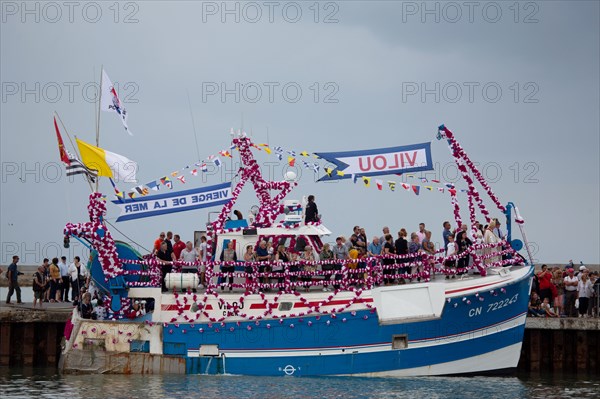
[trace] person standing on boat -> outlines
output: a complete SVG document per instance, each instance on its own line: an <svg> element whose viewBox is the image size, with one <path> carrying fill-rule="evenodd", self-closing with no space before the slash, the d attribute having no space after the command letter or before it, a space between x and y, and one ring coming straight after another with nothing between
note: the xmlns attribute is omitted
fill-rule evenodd
<svg viewBox="0 0 600 399"><path fill-rule="evenodd" d="M492 220L486 229L484 235L484 244L496 244L499 242L499 238L495 235L494 231L495 227L495 222ZM498 252L499 248L497 245L493 245L484 249L483 254L484 256L488 255L492 255ZM483 261L486 265L500 261L500 256L492 256L487 258Z"/></svg>
<svg viewBox="0 0 600 399"><path fill-rule="evenodd" d="M207 262L209 259L208 247L207 240L206 236L202 235L200 239L201 242L199 247L200 251L200 261L203 262ZM200 267L200 271L201 279L200 281L202 286L206 285L205 276L206 266L207 265L203 264Z"/></svg>
<svg viewBox="0 0 600 399"><path fill-rule="evenodd" d="M446 250L446 257L448 257L456 255L458 251L456 243L454 241L454 236L455 235L451 234L448 237L448 242ZM451 269L455 269L456 265L456 260L445 260L444 264L447 268ZM455 275L453 273L452 278L455 278ZM450 278L447 274L446 279Z"/></svg>
<svg viewBox="0 0 600 399"><path fill-rule="evenodd" d="M198 250L194 248L192 243L193 242L189 241L185 244L185 248L180 252L179 260L190 263L194 263L198 261L200 256ZM184 265L182 268L182 273L198 273L198 268L193 264L191 265Z"/></svg>
<svg viewBox="0 0 600 399"><path fill-rule="evenodd" d="M302 272L303 271L311 274L303 277L302 279L305 283L305 292L310 292L310 282L312 281L312 277L316 269L314 253L311 245L306 245L304 251L300 254L300 258L305 262L306 262L303 266Z"/></svg>
<svg viewBox="0 0 600 399"><path fill-rule="evenodd" d="M396 263L394 258L383 258L382 263L385 267L383 271L384 276L388 276L384 278L384 283L386 286L391 285L394 279L389 276L395 275L396 269L392 266ZM382 255L395 255L395 248L392 235L389 234L385 236L385 243L384 243Z"/></svg>
<svg viewBox="0 0 600 399"><path fill-rule="evenodd" d="M394 247L396 255L407 255L409 252L408 245L408 241L406 240L407 232L405 228L401 228L398 234L398 239L394 243ZM405 257L400 259L396 259L396 262L399 266L399 270L400 274L405 274L409 272L409 269L401 265L408 263L410 261ZM400 279L399 283L404 284L404 279Z"/></svg>
<svg viewBox="0 0 600 399"><path fill-rule="evenodd" d="M267 268L266 263L270 260L269 251L268 253L267 243L265 240L261 240L258 247L256 251L256 260L264 263L260 265L258 269L259 273L265 273ZM258 280L266 284L270 283L269 282L269 278L263 277Z"/></svg>
<svg viewBox="0 0 600 399"><path fill-rule="evenodd" d="M166 292L168 291L165 280L167 274L172 272L172 258L168 251L168 245L166 241L162 242L160 247L156 254L156 256L161 264L161 270L162 292Z"/></svg>
<svg viewBox="0 0 600 399"><path fill-rule="evenodd" d="M275 255L275 263L272 271L275 273L284 273L285 269L285 263L289 263L289 255L286 250L285 244L281 244L277 246L277 251ZM284 282L284 277L279 277L278 279L279 289L283 288L282 285Z"/></svg>
<svg viewBox="0 0 600 399"><path fill-rule="evenodd" d="M23 274L18 271L17 264L20 259L17 255L12 257L12 262L9 266L7 270L7 276L9 283L9 288L6 301L6 304L10 304L11 298L14 292L16 292L17 300L17 304L22 304L21 297L21 290L18 281L18 275Z"/></svg>
<svg viewBox="0 0 600 399"><path fill-rule="evenodd" d="M411 235L411 241L409 244L409 253L416 255L410 258L410 262L414 264L411 267L411 275L420 274L423 270L422 266L420 266L420 258L418 255L419 252L422 252L422 246L419 241L419 237L418 234L413 232ZM420 281L420 276L417 276L417 280ZM412 277L411 280L412 282Z"/></svg>
<svg viewBox="0 0 600 399"><path fill-rule="evenodd" d="M379 238L375 236L372 241L372 242L368 244L367 251L369 256L377 256L381 254L382 250L382 246L380 243Z"/></svg>
<svg viewBox="0 0 600 399"><path fill-rule="evenodd" d="M466 254L462 254L472 245L472 241L468 237L467 231L461 228L457 235L456 243L458 248L458 253L464 255L458 259L458 269L466 269L469 264L470 255ZM465 271L460 273L463 274L467 272ZM465 227L466 229L466 225L462 225Z"/></svg>
<svg viewBox="0 0 600 399"><path fill-rule="evenodd" d="M165 239L165 235L166 236L164 232L161 232L158 238L155 240L153 248L153 254L156 254L160 249L160 247L162 243Z"/></svg>
<svg viewBox="0 0 600 399"><path fill-rule="evenodd" d="M182 241L181 242L180 235L175 233L174 237L173 252L174 256L174 260L179 260L180 258L181 252L186 248L186 244Z"/></svg>
<svg viewBox="0 0 600 399"><path fill-rule="evenodd" d="M343 242L342 237L336 237L336 244L333 248L332 251L334 255L334 259L340 261L338 260L344 261L348 259L349 253L348 248ZM334 270L338 271L342 271L342 263L335 263L334 266ZM335 274L335 280L338 281L342 278L342 274ZM339 289L339 285L334 285L334 289Z"/></svg>
<svg viewBox="0 0 600 399"><path fill-rule="evenodd" d="M383 246L385 242L385 236L389 234L390 234L390 230L388 226L384 226L382 229L382 231L383 235L380 237L379 241L381 244Z"/></svg>
<svg viewBox="0 0 600 399"><path fill-rule="evenodd" d="M330 271L334 269L334 265L330 261L334 260L334 255L329 243L325 243L319 255L320 262L326 261L327 263L321 263L321 270L325 272ZM332 275L329 274L324 274L324 281L329 281ZM326 285L324 282L323 291L328 290Z"/></svg>
<svg viewBox="0 0 600 399"><path fill-rule="evenodd" d="M448 236L452 234L451 230L451 226L450 222L446 221L443 224L443 232L442 232L444 244L444 249L447 250L448 240Z"/></svg>
<svg viewBox="0 0 600 399"><path fill-rule="evenodd" d="M247 288L252 284L252 275L254 271L253 266L248 264L248 263L253 262L255 262L255 253L253 250L253 246L254 245L250 244L246 246L246 251L244 254L244 262L246 262L245 268L244 270L247 276L245 281Z"/></svg>
<svg viewBox="0 0 600 399"><path fill-rule="evenodd" d="M320 218L318 213L318 209L316 204L314 195L309 195L307 199L308 202L307 202L305 214L305 223L310 223L308 222L314 223L319 222Z"/></svg>
<svg viewBox="0 0 600 399"><path fill-rule="evenodd" d="M167 245L167 253L170 261L171 260L175 260L177 259L173 257L173 245L171 240L173 239L173 233L170 231L168 231L166 237L164 241Z"/></svg>
<svg viewBox="0 0 600 399"><path fill-rule="evenodd" d="M419 239L419 243L422 244L426 237L425 223L419 223L419 231L416 233Z"/></svg>
<svg viewBox="0 0 600 399"><path fill-rule="evenodd" d="M229 273L228 279L229 291L232 291L233 287L233 283L234 279L233 274L235 271L235 267L234 262L237 262L237 255L234 248L234 244L231 240L227 243L227 247L222 251L220 259L223 262L228 262L221 265L221 273ZM223 292L225 284L226 277L224 274L221 289Z"/></svg>

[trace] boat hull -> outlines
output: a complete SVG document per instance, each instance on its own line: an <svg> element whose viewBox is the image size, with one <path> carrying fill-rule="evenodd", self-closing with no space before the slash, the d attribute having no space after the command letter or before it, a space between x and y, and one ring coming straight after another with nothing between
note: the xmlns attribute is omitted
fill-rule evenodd
<svg viewBox="0 0 600 399"><path fill-rule="evenodd" d="M466 282L441 282L377 288L344 310L333 314L311 314L289 317L276 314L257 320L238 319L210 322L203 317L193 322L174 322L167 320L145 326L147 336L139 339L150 341L148 351L186 364L171 369L191 374L226 374L268 376L291 376L350 375L367 377L472 374L515 368L519 361L531 281L531 268L522 268L504 277L476 278ZM419 312L404 305L401 298L433 303L421 305ZM164 365L158 370L146 366L141 373L164 372ZM428 288L429 296L424 296L413 290L420 287ZM66 362L64 371L74 367ZM172 305L161 304L163 308L173 309ZM166 311L162 318L173 319ZM90 337L90 325L85 328Z"/></svg>

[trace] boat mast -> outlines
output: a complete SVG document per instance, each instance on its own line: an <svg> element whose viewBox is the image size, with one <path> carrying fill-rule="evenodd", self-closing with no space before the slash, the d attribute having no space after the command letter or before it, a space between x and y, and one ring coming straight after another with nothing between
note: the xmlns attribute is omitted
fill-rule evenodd
<svg viewBox="0 0 600 399"><path fill-rule="evenodd" d="M101 106L102 88L103 78L102 80L103 70L103 65L101 65L100 80L100 84L98 94L98 112L96 120L96 146L99 147L100 124ZM100 176L96 179L96 192L97 192L99 188L99 184Z"/></svg>

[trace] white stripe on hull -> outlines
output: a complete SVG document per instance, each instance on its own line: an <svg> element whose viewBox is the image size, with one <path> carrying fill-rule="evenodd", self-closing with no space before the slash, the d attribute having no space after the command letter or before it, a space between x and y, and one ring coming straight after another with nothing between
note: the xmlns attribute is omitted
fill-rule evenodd
<svg viewBox="0 0 600 399"><path fill-rule="evenodd" d="M391 343L385 344L378 344L340 347L330 348L326 347L318 348L267 350L269 349L253 350L220 350L227 358L253 358L276 357L319 356L323 356L344 355L349 353L356 354L373 353L391 351ZM467 332L461 334L441 337L417 342L409 341L408 346L404 351L457 343L474 339L488 336L517 327L524 324L526 319L526 314L517 317L495 325L489 326L485 328ZM199 349L188 350L188 357L195 357L199 356Z"/></svg>
<svg viewBox="0 0 600 399"><path fill-rule="evenodd" d="M518 343L500 349L483 354L459 360L443 363L413 368L377 372L350 374L342 375L345 376L378 377L403 377L426 376L478 373L486 371L506 369L517 367L520 355L522 343Z"/></svg>

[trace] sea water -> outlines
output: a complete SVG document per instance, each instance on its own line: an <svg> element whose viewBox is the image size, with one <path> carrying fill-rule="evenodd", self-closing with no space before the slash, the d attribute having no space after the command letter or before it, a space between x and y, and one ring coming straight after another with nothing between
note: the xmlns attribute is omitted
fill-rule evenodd
<svg viewBox="0 0 600 399"><path fill-rule="evenodd" d="M310 378L284 377L267 377L180 375L58 375L54 369L30 369L0 368L0 398L67 398L71 399L118 398L139 398L143 399L158 398L296 398L406 398L417 399L458 398L462 399L529 398L551 399L556 398L600 398L600 383L597 376L537 375L525 374L503 377L445 377L389 378L326 377Z"/></svg>

